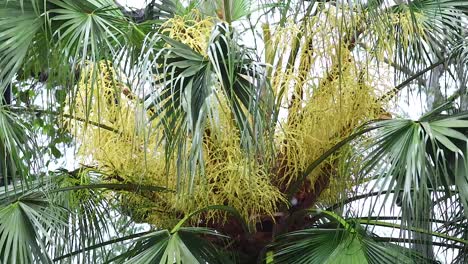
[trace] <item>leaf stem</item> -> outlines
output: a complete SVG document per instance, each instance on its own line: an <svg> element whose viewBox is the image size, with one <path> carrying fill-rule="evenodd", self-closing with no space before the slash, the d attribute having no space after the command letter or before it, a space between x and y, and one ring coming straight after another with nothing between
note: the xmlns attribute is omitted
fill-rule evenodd
<svg viewBox="0 0 468 264"><path fill-rule="evenodd" d="M454 237L447 235L441 233L428 231L420 228L410 227L404 228L400 225L395 223L390 223L381 221L371 220L357 219L356 221L361 224L368 225L372 225L386 227L396 228L402 230L409 230L415 232L426 234L437 237L450 240L453 241L467 245L468 241L460 238Z"/></svg>

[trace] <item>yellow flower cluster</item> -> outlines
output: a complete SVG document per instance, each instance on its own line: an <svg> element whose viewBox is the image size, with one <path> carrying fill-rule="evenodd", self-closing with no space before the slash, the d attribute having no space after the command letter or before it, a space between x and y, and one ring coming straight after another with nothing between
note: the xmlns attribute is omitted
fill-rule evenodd
<svg viewBox="0 0 468 264"><path fill-rule="evenodd" d="M366 65L356 60L353 53L349 50L346 42L339 42L337 34L343 34L335 30L337 21L329 20L327 25L319 24L316 20L304 21L301 41L293 39L293 46L285 47L277 56L272 74L272 84L277 96L282 96L282 117L276 140L280 153L277 163L279 173L276 180L282 185L287 187L298 178L309 165L326 151L345 138L353 133L356 128L369 120L377 118L383 106L376 100L381 92L370 84L375 82L374 77ZM319 176L325 174L329 175L330 187L322 193L321 200L330 203L336 202L337 196L342 194L353 185L352 178L340 174L340 169L343 153L348 150L344 149L339 153L335 154L323 163L309 175L311 189ZM294 35L298 35L297 24L287 24L284 28L277 29L280 34L270 40L265 50L269 50L278 43L284 43ZM297 48L297 56L294 61L290 62L291 55Z"/></svg>
<svg viewBox="0 0 468 264"><path fill-rule="evenodd" d="M166 21L162 26L162 33L167 35L171 38L187 45L197 52L205 56L207 52L209 38L212 29L216 21L215 18L208 18L202 19L200 14L193 10L191 16L176 16L173 18Z"/></svg>

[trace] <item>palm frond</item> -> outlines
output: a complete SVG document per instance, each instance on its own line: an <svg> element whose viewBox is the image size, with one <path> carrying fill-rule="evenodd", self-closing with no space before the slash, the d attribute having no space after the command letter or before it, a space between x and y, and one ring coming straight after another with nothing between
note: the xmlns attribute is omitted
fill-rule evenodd
<svg viewBox="0 0 468 264"><path fill-rule="evenodd" d="M33 159L34 150L30 148L30 144L28 141L27 127L23 123L18 116L10 112L6 106L0 106L0 153L1 157L0 164L0 172L2 184L5 188L5 194L8 194L7 186L11 184L15 190L18 184L23 185L23 187L27 187L30 180L28 176L30 172L26 162L23 159L23 157Z"/></svg>
<svg viewBox="0 0 468 264"><path fill-rule="evenodd" d="M397 65L412 69L421 69L444 58L453 54L463 36L463 29L466 28L467 15L463 10L468 6L466 2L461 1L441 0L420 0L407 2L398 0L397 4L377 0L368 3L365 10L369 13L368 33L374 43L375 49L384 48L390 57L389 59Z"/></svg>
<svg viewBox="0 0 468 264"><path fill-rule="evenodd" d="M34 5L34 1L21 2L15 1L8 1L2 0L0 3L0 85L0 93L3 97L3 92L7 85L11 82L15 75L21 68L25 59L39 32L44 29L43 20Z"/></svg>
<svg viewBox="0 0 468 264"><path fill-rule="evenodd" d="M330 228L320 226L289 233L279 236L275 242L270 246L270 250L273 250L273 263L356 263L426 263L424 258L413 252L405 248L388 243L377 242L372 235L367 233L362 227L358 225L352 220L345 220L335 214L330 212L323 211L334 223L338 222L341 226Z"/></svg>
<svg viewBox="0 0 468 264"><path fill-rule="evenodd" d="M208 54L212 66L222 86L224 95L228 100L230 109L243 136L245 147L250 148L258 142L261 142L261 137L264 129L263 124L269 109L262 108L262 103L268 100L269 95L269 89L264 78L264 69L257 64L249 53L247 49L239 46L238 35L226 24L218 24L214 29L210 38Z"/></svg>
<svg viewBox="0 0 468 264"><path fill-rule="evenodd" d="M64 50L64 55L73 58L76 63L83 65L88 60L95 62L110 55L115 54L121 44L119 38L124 34L122 29L117 26L125 20L123 14L116 7L113 1L106 0L92 1L84 1L80 2L65 0L51 0L50 2L56 5L56 8L50 10L52 22L58 26L54 33L55 33Z"/></svg>
<svg viewBox="0 0 468 264"><path fill-rule="evenodd" d="M48 263L52 263L47 251L46 242L51 242L52 240L48 232L66 224L59 216L57 209L53 209L47 198L41 193L33 192L20 197L19 199L9 204L2 205L0 208L0 260L4 263L30 263L35 262Z"/></svg>
<svg viewBox="0 0 468 264"><path fill-rule="evenodd" d="M119 220L131 223L128 216L123 213L117 197L123 192L141 193L142 192L165 192L169 190L155 186L143 186L131 184L106 184L100 183L92 176L99 173L91 169L79 169L71 172L65 170L61 170L54 173L50 180L48 185L44 186L44 192L49 193L50 199L56 205L66 209L61 213L61 217L67 220L68 226L62 226L51 231L52 234L55 234L53 243L47 245L54 259L61 259L70 258L69 261L81 260L91 263L96 259L105 260L107 253L103 246L96 246L106 242L109 238L122 235L120 230L116 227Z"/></svg>
<svg viewBox="0 0 468 264"><path fill-rule="evenodd" d="M140 264L153 263L228 263L225 257L221 256L213 245L199 236L207 236L224 237L212 230L201 228L193 228L195 227L186 228L182 227L176 232L171 234L168 230L157 231L144 236L137 240L133 247L127 253L120 257L129 257L122 263L142 263Z"/></svg>
<svg viewBox="0 0 468 264"><path fill-rule="evenodd" d="M61 213L61 217L70 225L58 227L50 232L54 235L54 239L49 245L49 251L54 258L64 255L67 252L72 252L79 249L102 242L109 236L113 225L108 219L112 219L111 213L112 207L107 201L102 192L96 191L91 187L87 188L75 188L85 185L92 186L91 180L87 171L80 171L80 173L68 173L64 171L60 171L53 174L49 184L43 190L50 194L50 199L56 205L66 209ZM97 250L81 251L78 258L88 263L97 258Z"/></svg>
<svg viewBox="0 0 468 264"><path fill-rule="evenodd" d="M394 207L397 203L401 208L403 223L408 226L413 226L429 216L423 214L432 206L427 203L428 199L437 199L458 194L462 202L465 206L468 198L466 189L467 183L466 168L468 164L466 160L467 151L466 146L467 142L466 131L468 125L466 113L449 116L440 116L436 111L416 121L408 120L389 120L376 123L377 130L367 145L362 150L365 155L360 175L363 179L373 174L374 180L368 182L364 188L369 191L376 190L383 198L383 204L390 202Z"/></svg>
<svg viewBox="0 0 468 264"><path fill-rule="evenodd" d="M195 175L198 170L203 171L202 141L208 124L216 128L216 122L208 123L209 119L215 120L218 104L227 104L241 135L241 143L246 151L254 150L255 142L260 141L263 134L262 122L264 117L259 92L265 84L261 77L261 70L249 56L247 52L236 43L234 32L225 24L217 24L208 43L208 50L205 56L196 51L189 46L159 34L155 35L148 43L149 48L141 61L149 65L162 65L157 70L156 75L160 77L155 81L156 89L147 99L147 107L155 112L151 119L157 119L164 132L164 136L167 162L177 153L179 175L184 175L188 171L189 177L187 181L179 180L178 189L192 189ZM189 155L185 163L183 156L187 148ZM161 41L170 45L161 49ZM215 133L216 129L212 129L209 133ZM181 186L184 181L186 186Z"/></svg>

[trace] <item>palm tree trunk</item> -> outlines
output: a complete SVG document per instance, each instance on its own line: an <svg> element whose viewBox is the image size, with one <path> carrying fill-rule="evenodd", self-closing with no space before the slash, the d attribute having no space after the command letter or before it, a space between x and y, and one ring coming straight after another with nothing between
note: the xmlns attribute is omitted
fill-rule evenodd
<svg viewBox="0 0 468 264"><path fill-rule="evenodd" d="M444 96L441 90L440 81L440 79L445 69L445 65L444 64L440 64L432 70L429 78L426 85L427 89L427 101L428 103L427 108L428 110L432 110L443 103L445 100Z"/></svg>

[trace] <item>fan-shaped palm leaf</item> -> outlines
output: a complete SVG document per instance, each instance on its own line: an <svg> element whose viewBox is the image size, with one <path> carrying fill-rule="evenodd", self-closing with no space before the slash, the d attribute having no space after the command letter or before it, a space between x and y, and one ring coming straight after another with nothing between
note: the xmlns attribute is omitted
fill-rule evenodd
<svg viewBox="0 0 468 264"><path fill-rule="evenodd" d="M116 7L113 1L106 0L92 1L83 1L79 2L64 0L51 0L50 2L56 5L58 8L51 9L52 21L59 25L55 33L62 44L67 56L78 59L79 58L78 62L83 63L88 59L95 62L99 60L104 56L112 54L118 49L120 44L119 37L124 33L117 25L125 20L123 14Z"/></svg>
<svg viewBox="0 0 468 264"><path fill-rule="evenodd" d="M235 34L227 24L218 24L214 29L208 45L208 58L197 52L187 45L180 43L162 35L156 34L148 44L148 48L141 61L149 65L161 65L156 74L161 77L156 81L157 87L161 85L162 89L157 89L147 99L149 109L153 109L155 113L152 118L158 118L160 126L164 129L164 136L167 160L171 159L176 151L179 155L178 160L182 164L179 169L179 174L184 175L188 170L190 175L188 186L189 191L193 188L194 175L197 169L203 170L201 144L208 118L213 116L220 99L226 101L229 108L242 135L242 144L246 150L251 151L263 134L263 109L261 108L260 91L266 85L261 76L261 70L245 50L236 43ZM182 149L186 149L187 139L191 140L188 162L185 165ZM166 43L171 47L157 48L162 46L159 41ZM216 89L217 85L221 85L221 89ZM211 126L217 126L212 122Z"/></svg>
<svg viewBox="0 0 468 264"><path fill-rule="evenodd" d="M8 194L7 190L8 185L11 183L14 189L21 179L24 182L20 183L27 186L30 179L26 178L29 173L27 161L23 160L23 157L33 158L34 150L30 148L30 144L26 141L28 140L27 127L20 121L19 117L9 111L7 107L3 106L0 106L0 154L2 158L0 160L0 174L3 181L3 185L5 186L5 194Z"/></svg>
<svg viewBox="0 0 468 264"><path fill-rule="evenodd" d="M376 123L377 131L372 137L371 144L363 150L365 157L361 172L363 177L370 175L376 175L376 181L372 181L367 185L370 191L378 187L379 193L384 194L385 201L391 197L391 193L396 193L392 199L392 203L401 203L403 222L412 227L415 222L427 217L420 214L428 206L426 202L428 197L438 197L442 194L450 197L454 191L466 205L468 197L466 189L467 176L466 171L467 164L466 157L467 153L466 146L467 142L466 131L468 125L466 113L452 116L438 116L437 111L423 117L419 121L405 120L389 120Z"/></svg>
<svg viewBox="0 0 468 264"><path fill-rule="evenodd" d="M35 5L35 1L20 2L16 1L6 1L2 0L0 3L0 58L0 91L4 90L9 83L14 77L16 73L23 66L23 61L29 52L29 50L40 31L43 30L43 21L40 17L39 11ZM3 95L2 91L0 94Z"/></svg>
<svg viewBox="0 0 468 264"><path fill-rule="evenodd" d="M288 233L277 238L276 242L272 244L273 256L273 263L332 263L336 264L341 263L379 263L421 263L424 259L413 252L407 249L387 243L376 242L371 235L367 234L363 228L352 221L346 221L334 213L328 212L320 212L326 214L332 221L341 223L341 227L335 228L323 228L317 227Z"/></svg>
<svg viewBox="0 0 468 264"><path fill-rule="evenodd" d="M41 193L31 193L23 196L9 204L4 205L0 207L0 260L4 263L30 263L34 262L51 263L51 259L49 258L45 242L50 242L53 240L49 236L49 231L59 228L60 225L67 225L59 217L57 209L53 209L47 198Z"/></svg>
<svg viewBox="0 0 468 264"><path fill-rule="evenodd" d="M466 21L466 14L462 11L468 4L462 1L437 0L398 1L397 4L377 0L366 2L366 10L370 14L369 19L373 22L369 27L369 34L375 34L378 43L388 41L391 43L397 42L396 56L394 60L400 63L405 63L411 61L420 63L427 59L431 62L436 58L442 55L441 52L450 51L444 49L450 49L461 38L460 29L465 27ZM386 34L390 28L394 28L391 34Z"/></svg>
<svg viewBox="0 0 468 264"><path fill-rule="evenodd" d="M114 261L126 263L136 263L140 264L159 263L218 263L233 263L230 257L222 250L216 247L211 241L218 240L224 241L227 237L214 230L201 227L182 227L192 216L210 210L220 210L225 211L240 219L241 222L245 222L240 217L239 212L230 206L214 205L196 211L184 217L171 231L167 230L160 230L146 234L138 238L130 249L125 253L110 261Z"/></svg>
<svg viewBox="0 0 468 264"><path fill-rule="evenodd" d="M120 257L128 258L122 263L136 263L140 264L159 263L229 263L227 258L221 254L218 249L200 236L213 236L221 238L226 238L213 230L202 228L189 227L191 228L182 227L177 231L172 233L167 230L157 231L146 235L138 239L132 248L125 254Z"/></svg>

